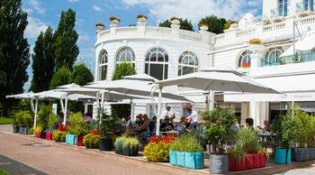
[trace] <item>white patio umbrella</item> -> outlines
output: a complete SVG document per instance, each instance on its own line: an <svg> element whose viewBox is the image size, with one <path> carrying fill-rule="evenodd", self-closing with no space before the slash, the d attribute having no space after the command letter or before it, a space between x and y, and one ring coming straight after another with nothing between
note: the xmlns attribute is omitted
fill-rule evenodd
<svg viewBox="0 0 315 175"><path fill-rule="evenodd" d="M34 122L33 126L34 130L36 129L38 112L38 98L36 97L35 96L33 92L26 92L28 93L23 93L11 95L7 95L6 98L24 99L30 99L31 105L31 109L34 114Z"/></svg>
<svg viewBox="0 0 315 175"><path fill-rule="evenodd" d="M200 90L205 90L209 91L211 95L210 99L213 99L213 91L228 91L241 92L264 93L280 93L273 89L267 87L256 82L250 78L236 71L231 70L224 68L220 68L215 67L205 70L201 70L198 72L188 74L178 77L157 82L161 91L163 87L177 85L181 87L188 87ZM213 106L213 100L211 100L210 110ZM159 103L158 110L160 112L161 105ZM157 128L160 126L158 122Z"/></svg>

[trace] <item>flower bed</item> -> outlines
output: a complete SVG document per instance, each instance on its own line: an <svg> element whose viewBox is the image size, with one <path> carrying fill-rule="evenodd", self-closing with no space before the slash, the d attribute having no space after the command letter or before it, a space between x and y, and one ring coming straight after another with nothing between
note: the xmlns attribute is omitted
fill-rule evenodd
<svg viewBox="0 0 315 175"><path fill-rule="evenodd" d="M167 135L165 136L153 136L150 138L150 142L145 146L144 151L144 155L148 161L159 162L165 162L169 160L169 151L171 142L174 140L174 135Z"/></svg>

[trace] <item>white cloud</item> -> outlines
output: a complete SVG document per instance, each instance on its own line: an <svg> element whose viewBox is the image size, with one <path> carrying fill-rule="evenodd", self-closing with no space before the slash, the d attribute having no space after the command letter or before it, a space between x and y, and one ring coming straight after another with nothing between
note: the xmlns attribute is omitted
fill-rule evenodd
<svg viewBox="0 0 315 175"><path fill-rule="evenodd" d="M71 3L80 1L78 0L66 0Z"/></svg>
<svg viewBox="0 0 315 175"><path fill-rule="evenodd" d="M93 5L92 8L96 11L101 12L102 10L99 6L95 5Z"/></svg>
<svg viewBox="0 0 315 175"><path fill-rule="evenodd" d="M41 5L39 0L30 0L29 2L31 7L33 8L36 13L37 11L37 13L42 15L45 14L45 10Z"/></svg>
<svg viewBox="0 0 315 175"><path fill-rule="evenodd" d="M26 38L31 39L36 39L41 31L43 31L43 32L47 29L48 25L47 25L38 19L28 16L28 24L26 28L25 33Z"/></svg>
<svg viewBox="0 0 315 175"><path fill-rule="evenodd" d="M156 18L157 22L163 21L173 16L181 17L190 20L195 24L202 18L206 16L213 15L224 18L237 20L241 18L246 12L251 11L247 9L250 8L255 12L257 12L252 9L261 8L262 2L253 0L237 0L239 1L231 0L193 0L195 1L187 0L122 0L122 2L129 6L142 6L149 9L150 15Z"/></svg>

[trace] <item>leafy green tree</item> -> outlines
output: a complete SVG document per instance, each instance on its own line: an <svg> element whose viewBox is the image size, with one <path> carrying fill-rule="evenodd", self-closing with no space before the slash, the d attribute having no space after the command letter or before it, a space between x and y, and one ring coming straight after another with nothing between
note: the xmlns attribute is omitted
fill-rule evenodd
<svg viewBox="0 0 315 175"><path fill-rule="evenodd" d="M194 31L192 23L186 19L179 18L181 19L179 19L180 23L180 29L192 31ZM171 22L168 20L166 20L158 25L161 27L168 27L170 28L171 26Z"/></svg>
<svg viewBox="0 0 315 175"><path fill-rule="evenodd" d="M216 34L223 33L224 31L224 29L226 21L224 18L219 18L213 15L212 16L208 16L204 18L201 19L198 24L200 25L203 24L207 24L208 26L208 31Z"/></svg>
<svg viewBox="0 0 315 175"><path fill-rule="evenodd" d="M55 62L54 58L53 41L53 33L52 28L48 27L45 33L41 32L36 41L34 49L34 54L32 54L33 61L32 65L33 71L33 77L30 90L37 92L43 91L49 89L50 82L52 78L54 72Z"/></svg>
<svg viewBox="0 0 315 175"><path fill-rule="evenodd" d="M72 76L72 82L81 85L85 85L89 82L92 82L94 79L92 72L88 68L85 64L81 63L79 64L78 64L73 67Z"/></svg>
<svg viewBox="0 0 315 175"><path fill-rule="evenodd" d="M88 82L92 82L94 79L93 75L90 70L89 70L85 64L81 63L77 64L76 64L73 68L71 80L72 83L75 83L82 86L82 85L86 85ZM69 108L70 110L75 112L84 111L84 106L82 102L74 101L73 102L69 102Z"/></svg>
<svg viewBox="0 0 315 175"><path fill-rule="evenodd" d="M113 75L113 76L112 80L117 80L122 78L123 76L136 74L136 72L132 64L128 63L124 63L117 65L117 66ZM111 106L111 110L112 116L117 117L125 117L129 115L130 115L131 104L114 104L112 105Z"/></svg>
<svg viewBox="0 0 315 175"><path fill-rule="evenodd" d="M54 74L50 83L50 89L54 89L58 86L68 84L71 82L71 72L68 68L64 67L62 67Z"/></svg>
<svg viewBox="0 0 315 175"><path fill-rule="evenodd" d="M71 70L72 70L73 63L74 64L79 53L79 49L76 43L78 39L78 35L74 28L75 28L75 13L72 9L68 9L66 12L62 11L58 27L56 31L54 36L55 40L54 44L55 46L56 68L56 70L64 66Z"/></svg>
<svg viewBox="0 0 315 175"><path fill-rule="evenodd" d="M26 38L24 38L24 33L25 29L28 24L27 17L27 13L22 10L21 5L21 0L1 0L0 3L0 90L1 88L0 97L0 103L2 104L4 111L3 110L5 117L9 109L16 101L11 99L6 99L6 95L10 94L14 94L23 92L23 84L27 81L28 77L26 70L30 62L29 57L29 46Z"/></svg>

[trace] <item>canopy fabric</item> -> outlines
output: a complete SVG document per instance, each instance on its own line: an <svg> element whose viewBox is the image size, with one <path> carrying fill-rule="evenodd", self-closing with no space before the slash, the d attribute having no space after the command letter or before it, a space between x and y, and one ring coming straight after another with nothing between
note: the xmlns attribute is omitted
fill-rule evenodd
<svg viewBox="0 0 315 175"><path fill-rule="evenodd" d="M132 75L124 76L123 79L133 80L137 80L149 82L155 82L159 80L147 74L134 74L136 75Z"/></svg>
<svg viewBox="0 0 315 175"><path fill-rule="evenodd" d="M279 93L278 91L267 87L236 71L231 71L216 69L212 69L206 70L184 75L179 77L156 82L161 87L176 85L186 87L194 88L200 90L224 91L241 92L264 93Z"/></svg>
<svg viewBox="0 0 315 175"><path fill-rule="evenodd" d="M315 31L311 31L306 34L306 36L302 39L297 40L295 43L294 43L286 50L278 57L281 57L291 56L293 55L299 51L311 51L315 49Z"/></svg>
<svg viewBox="0 0 315 175"><path fill-rule="evenodd" d="M124 79L119 79L121 80L108 81L104 81L84 86L84 87L88 88L103 89L118 92L123 94L134 95L151 97L155 97L159 96L157 91L158 87L153 84L149 83L145 81L138 80ZM174 100L184 101L189 102L190 100L182 96L175 93L174 93L163 91L162 93L162 97L167 98Z"/></svg>

